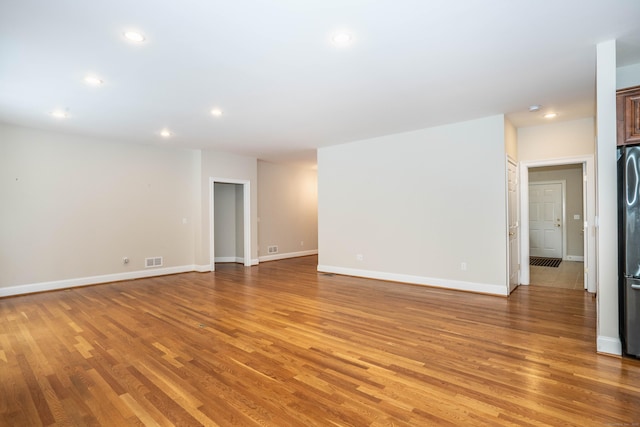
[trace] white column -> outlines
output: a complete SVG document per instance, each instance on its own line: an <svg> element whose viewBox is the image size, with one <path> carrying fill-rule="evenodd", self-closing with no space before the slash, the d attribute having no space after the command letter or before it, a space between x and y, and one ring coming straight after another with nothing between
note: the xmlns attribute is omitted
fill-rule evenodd
<svg viewBox="0 0 640 427"><path fill-rule="evenodd" d="M611 40L597 45L597 68L596 72L597 98L597 140L596 144L597 190L597 228L596 232L597 248L597 340L597 348L599 352L621 355L621 345L619 335L618 302L618 272L617 215L616 128L616 40Z"/></svg>

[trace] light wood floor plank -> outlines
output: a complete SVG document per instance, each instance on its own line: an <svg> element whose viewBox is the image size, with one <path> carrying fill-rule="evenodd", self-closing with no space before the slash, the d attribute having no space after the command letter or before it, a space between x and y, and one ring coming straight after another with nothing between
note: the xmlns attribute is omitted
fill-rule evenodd
<svg viewBox="0 0 640 427"><path fill-rule="evenodd" d="M508 298L316 273L317 256L265 263L249 268L234 264L218 265L216 273L189 273L0 299L0 426L72 425L227 426L463 426L584 426L635 425L640 424L640 361L598 355L595 351L595 299L584 291L541 287L520 287Z"/></svg>

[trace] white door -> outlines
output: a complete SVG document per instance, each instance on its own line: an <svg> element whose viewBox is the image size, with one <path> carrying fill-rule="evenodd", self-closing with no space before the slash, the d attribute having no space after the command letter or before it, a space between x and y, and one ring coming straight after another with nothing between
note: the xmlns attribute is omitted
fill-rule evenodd
<svg viewBox="0 0 640 427"><path fill-rule="evenodd" d="M520 265L519 260L520 256L519 252L518 213L518 180L517 165L509 159L508 164L508 239L509 261L509 292L512 292L519 284L519 277Z"/></svg>
<svg viewBox="0 0 640 427"><path fill-rule="evenodd" d="M531 256L555 258L562 258L562 238L563 216L562 208L563 204L562 183L548 183L544 184L529 184L529 217L530 251Z"/></svg>

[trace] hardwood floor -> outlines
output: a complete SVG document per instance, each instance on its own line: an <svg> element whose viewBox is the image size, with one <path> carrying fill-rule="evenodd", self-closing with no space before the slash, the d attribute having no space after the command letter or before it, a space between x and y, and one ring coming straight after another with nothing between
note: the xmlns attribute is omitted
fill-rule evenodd
<svg viewBox="0 0 640 427"><path fill-rule="evenodd" d="M551 425L604 426L640 424L640 362L595 354L595 300L583 291L528 286L519 288L508 298L497 297L316 273L316 256L265 263L249 268L238 265L220 265L215 273L191 273L0 299L0 424L12 426L62 425L350 426L499 425L530 426Z"/></svg>

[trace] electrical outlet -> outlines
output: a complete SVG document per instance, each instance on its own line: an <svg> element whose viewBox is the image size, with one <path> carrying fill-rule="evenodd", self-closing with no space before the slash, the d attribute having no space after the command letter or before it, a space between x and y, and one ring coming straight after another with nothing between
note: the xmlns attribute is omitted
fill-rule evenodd
<svg viewBox="0 0 640 427"><path fill-rule="evenodd" d="M300 246L304 246L304 241L300 241Z"/></svg>
<svg viewBox="0 0 640 427"><path fill-rule="evenodd" d="M357 261L363 261L364 259L364 258L363 254L357 254L356 257Z"/></svg>
<svg viewBox="0 0 640 427"><path fill-rule="evenodd" d="M466 262L461 262L460 268L462 271L466 271L468 266Z"/></svg>

